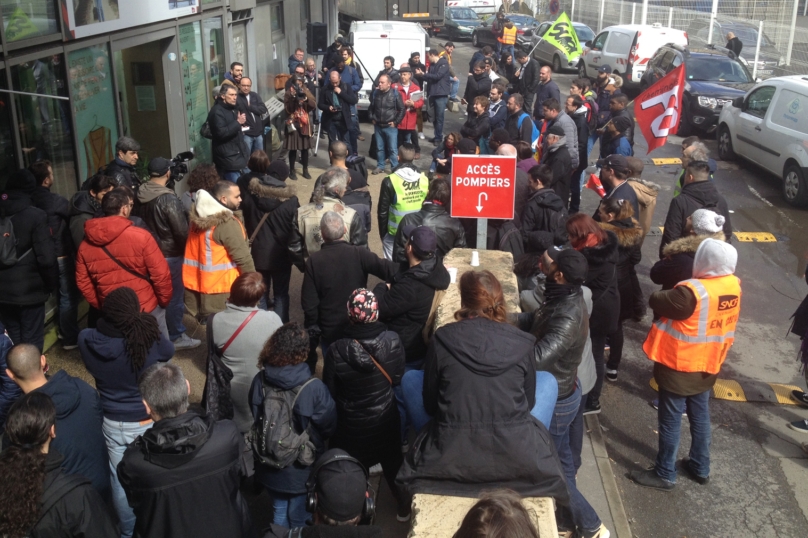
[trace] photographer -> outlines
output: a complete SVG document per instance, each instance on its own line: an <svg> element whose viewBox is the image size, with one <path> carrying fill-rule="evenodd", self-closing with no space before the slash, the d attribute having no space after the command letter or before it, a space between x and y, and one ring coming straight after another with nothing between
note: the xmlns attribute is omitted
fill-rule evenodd
<svg viewBox="0 0 808 538"><path fill-rule="evenodd" d="M293 83L284 97L285 110L288 116L286 123L287 132L284 142L284 150L289 150L290 178L296 181L297 177L294 169L296 162L296 152L300 149L303 165L303 178L311 179L308 169L308 162L309 154L308 150L312 148L312 136L314 132L312 112L316 107L316 102L314 96L304 84L304 78L295 74Z"/></svg>
<svg viewBox="0 0 808 538"><path fill-rule="evenodd" d="M357 152L356 146L352 146L349 137L349 131L352 125L351 112L351 106L357 103L357 96L346 82L341 81L340 72L332 70L329 74L329 80L319 96L318 108L323 112L322 120L324 129L328 132L330 142L337 140L345 142L349 147L352 154Z"/></svg>

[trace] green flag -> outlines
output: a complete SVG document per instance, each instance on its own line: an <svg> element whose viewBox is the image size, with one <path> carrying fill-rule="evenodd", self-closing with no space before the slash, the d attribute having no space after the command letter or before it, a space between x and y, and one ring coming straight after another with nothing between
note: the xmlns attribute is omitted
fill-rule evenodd
<svg viewBox="0 0 808 538"><path fill-rule="evenodd" d="M567 54L568 62L582 54L582 49L578 37L570 20L566 13L562 13L555 22L544 35L544 40L555 46Z"/></svg>

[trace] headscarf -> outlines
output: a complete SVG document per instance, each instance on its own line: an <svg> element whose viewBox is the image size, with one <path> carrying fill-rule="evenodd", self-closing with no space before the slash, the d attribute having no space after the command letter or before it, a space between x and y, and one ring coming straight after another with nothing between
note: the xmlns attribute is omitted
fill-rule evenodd
<svg viewBox="0 0 808 538"><path fill-rule="evenodd" d="M375 294L370 290L363 288L359 288L352 293L347 303L348 313L350 319L352 323L367 324L378 321L378 303Z"/></svg>

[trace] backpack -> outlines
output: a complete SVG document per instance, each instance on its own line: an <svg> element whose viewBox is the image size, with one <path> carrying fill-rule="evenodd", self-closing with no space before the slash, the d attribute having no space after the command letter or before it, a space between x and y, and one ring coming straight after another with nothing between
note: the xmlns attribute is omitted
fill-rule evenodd
<svg viewBox="0 0 808 538"><path fill-rule="evenodd" d="M596 100L591 96L587 96L584 101L584 105L588 110L587 121L590 133L597 129L599 107Z"/></svg>
<svg viewBox="0 0 808 538"><path fill-rule="evenodd" d="M294 425L294 407L301 392L317 378L312 377L301 386L290 390L282 390L267 384L263 377L263 373L258 373L262 378L262 411L252 427L251 436L251 445L256 460L267 467L278 470L283 469L297 462L305 466L313 464L315 459L315 449L307 430L297 435Z"/></svg>
<svg viewBox="0 0 808 538"><path fill-rule="evenodd" d="M531 142L531 146L535 149L539 139L540 133L538 129L533 121L528 114L523 112L521 116L519 117L517 126L518 130L521 130L521 126L523 122L526 118L530 121L532 128Z"/></svg>
<svg viewBox="0 0 808 538"><path fill-rule="evenodd" d="M357 155L358 156L348 156L346 159L346 164L349 170L354 170L360 173L364 178L367 182L368 172L367 167L365 161L365 157ZM374 139L375 142L375 136Z"/></svg>
<svg viewBox="0 0 808 538"><path fill-rule="evenodd" d="M0 267L8 268L14 266L33 249L30 249L18 257L17 254L17 242L11 217L5 215L4 211L0 217Z"/></svg>

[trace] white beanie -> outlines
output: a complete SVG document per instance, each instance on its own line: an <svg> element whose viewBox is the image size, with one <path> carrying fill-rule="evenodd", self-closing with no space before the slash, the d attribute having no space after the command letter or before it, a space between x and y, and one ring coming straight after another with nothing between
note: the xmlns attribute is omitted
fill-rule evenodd
<svg viewBox="0 0 808 538"><path fill-rule="evenodd" d="M696 235L712 235L723 230L723 226L726 218L713 211L706 209L697 209L692 215L692 226Z"/></svg>

